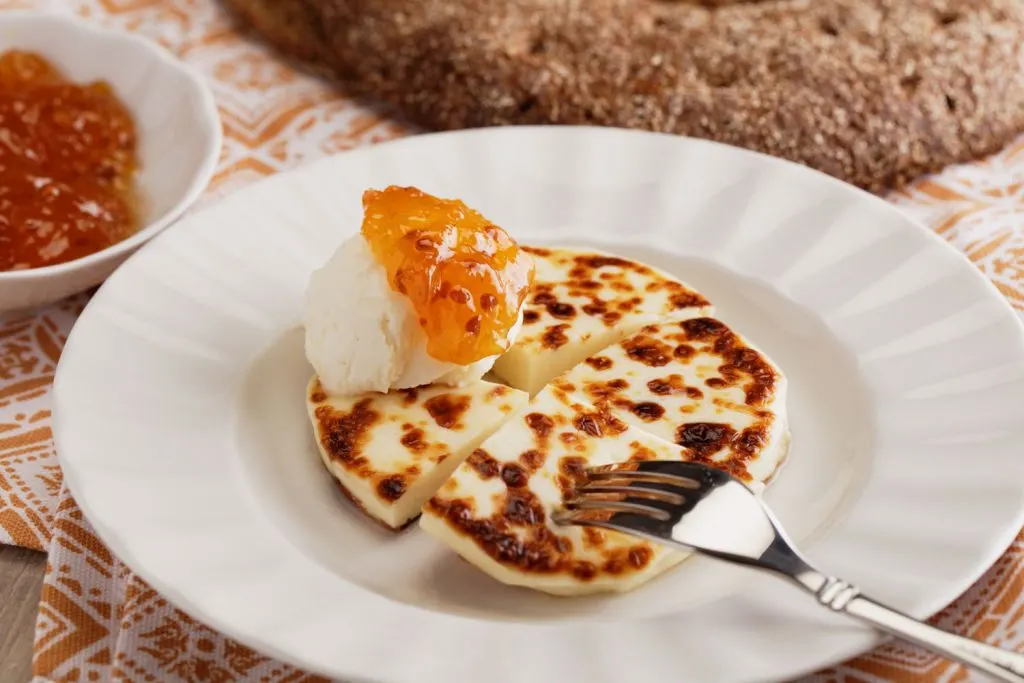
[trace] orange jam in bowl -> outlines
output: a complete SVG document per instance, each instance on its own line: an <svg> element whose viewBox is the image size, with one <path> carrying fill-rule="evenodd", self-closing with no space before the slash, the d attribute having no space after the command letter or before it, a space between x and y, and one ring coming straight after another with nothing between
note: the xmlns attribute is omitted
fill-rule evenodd
<svg viewBox="0 0 1024 683"><path fill-rule="evenodd" d="M508 334L515 324L533 278L534 266L531 258L500 228L460 201L439 199L417 189L391 186L381 191L369 190L363 194L364 218L362 232L375 258L385 269L391 288L409 299L427 337L427 353L437 360L464 365L504 352L509 346Z"/></svg>
<svg viewBox="0 0 1024 683"><path fill-rule="evenodd" d="M19 270L47 266L70 261L104 249L136 232L139 226L134 180L137 164L135 127L129 112L106 83L75 84L67 80L40 55L20 51L0 53L0 271Z"/></svg>

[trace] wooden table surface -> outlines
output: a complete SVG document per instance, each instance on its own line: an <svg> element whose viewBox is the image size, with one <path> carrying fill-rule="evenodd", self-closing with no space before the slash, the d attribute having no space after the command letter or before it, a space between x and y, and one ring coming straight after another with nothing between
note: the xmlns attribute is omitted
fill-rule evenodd
<svg viewBox="0 0 1024 683"><path fill-rule="evenodd" d="M17 547L0 545L0 680L4 683L25 683L31 680L31 658L34 627L38 602L43 579L46 557L44 553Z"/></svg>

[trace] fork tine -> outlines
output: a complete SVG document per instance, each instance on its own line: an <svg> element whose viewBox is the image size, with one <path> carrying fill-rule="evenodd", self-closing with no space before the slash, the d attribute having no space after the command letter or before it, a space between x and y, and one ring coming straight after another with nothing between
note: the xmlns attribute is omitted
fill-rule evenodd
<svg viewBox="0 0 1024 683"><path fill-rule="evenodd" d="M629 483L641 482L670 485L682 488L695 490L700 488L702 483L697 479L668 473L658 472L642 471L631 469L619 469L617 465L593 468L586 471L587 481L598 482L612 482L617 480Z"/></svg>
<svg viewBox="0 0 1024 683"><path fill-rule="evenodd" d="M730 476L723 471L713 466L697 462L682 460L648 460L635 462L635 469L640 472L666 474L688 477L698 482L706 482L709 476L717 478Z"/></svg>
<svg viewBox="0 0 1024 683"><path fill-rule="evenodd" d="M673 505L681 505L685 503L685 499L681 494L661 488L651 488L635 485L619 486L588 483L574 490L578 495L599 494L618 494L629 497L644 498Z"/></svg>
<svg viewBox="0 0 1024 683"><path fill-rule="evenodd" d="M596 500L583 497L577 497L567 500L564 505L567 510L581 512L630 513L654 518L663 521L669 520L672 516L666 511L634 499L621 501Z"/></svg>

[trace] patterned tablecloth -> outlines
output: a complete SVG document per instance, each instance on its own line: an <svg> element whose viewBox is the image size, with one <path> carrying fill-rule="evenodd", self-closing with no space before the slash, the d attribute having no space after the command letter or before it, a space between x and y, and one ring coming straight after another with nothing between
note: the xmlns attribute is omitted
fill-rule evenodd
<svg viewBox="0 0 1024 683"><path fill-rule="evenodd" d="M0 319L0 541L49 551L36 631L34 669L38 681L253 681L278 683L321 679L266 658L194 621L172 606L109 553L62 485L60 470L50 437L50 387L61 346L88 296L81 295L26 317ZM261 177L320 157L411 132L282 63L270 53L238 36L212 0L0 0L0 8L24 8L76 13L107 26L130 30L155 39L209 77L221 108L226 138L219 170L203 203ZM982 162L951 169L890 198L900 207L932 228L971 258L1020 312L1024 312L1024 137L1001 154ZM1009 647L1024 648L1024 535L975 587L935 619L940 626ZM890 645L807 680L821 681L951 681L971 679L963 669L911 648Z"/></svg>

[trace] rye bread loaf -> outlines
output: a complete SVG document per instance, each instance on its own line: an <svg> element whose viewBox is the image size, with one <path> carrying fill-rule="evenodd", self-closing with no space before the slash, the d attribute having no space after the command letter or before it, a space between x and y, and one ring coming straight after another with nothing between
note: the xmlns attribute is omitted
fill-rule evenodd
<svg viewBox="0 0 1024 683"><path fill-rule="evenodd" d="M436 130L525 123L613 125L707 138L798 161L874 192L898 186L927 172L997 151L1024 130L1024 1L1011 0L224 0L241 20L280 49L334 76L350 94L387 101L415 122Z"/></svg>

